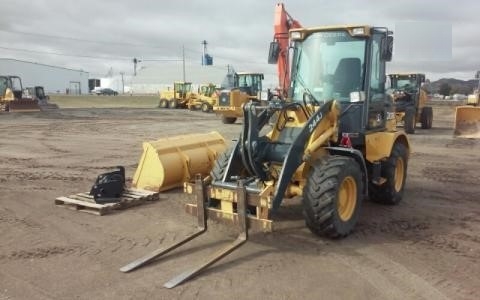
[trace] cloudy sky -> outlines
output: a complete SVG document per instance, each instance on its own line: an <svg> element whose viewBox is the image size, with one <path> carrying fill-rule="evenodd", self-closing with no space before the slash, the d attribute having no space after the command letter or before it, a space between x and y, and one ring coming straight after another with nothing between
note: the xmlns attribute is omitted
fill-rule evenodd
<svg viewBox="0 0 480 300"><path fill-rule="evenodd" d="M162 60L181 60L183 45L187 62L199 64L202 50L201 40L208 40L208 52L214 57L214 63L218 68L232 64L237 71L242 70L262 71L275 79L275 67L266 63L269 43L272 39L274 6L279 1L265 0L244 0L238 1L222 0L173 0L169 1L85 0L1 0L2 5L0 23L0 56L90 71L92 77L104 76L111 68L115 72L133 73L133 56L143 60L138 67L159 66L168 62ZM480 2L475 0L373 1L291 0L284 2L288 12L304 26L340 24L366 24L388 27L395 31L395 25L404 22L425 22L451 24L452 32L451 59L437 60L423 57L417 60L414 54L407 58L396 55L388 71L414 71L427 73L427 78L434 80L444 77L452 77L469 80L480 67L480 41L478 37ZM416 49L415 40L407 46L403 38L402 49Z"/></svg>

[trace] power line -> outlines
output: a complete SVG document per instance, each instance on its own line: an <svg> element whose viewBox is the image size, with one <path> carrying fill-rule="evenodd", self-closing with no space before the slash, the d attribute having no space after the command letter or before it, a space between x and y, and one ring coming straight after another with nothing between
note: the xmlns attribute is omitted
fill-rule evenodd
<svg viewBox="0 0 480 300"><path fill-rule="evenodd" d="M108 41L94 40L79 38L47 34L37 33L28 32L13 30L0 29L1 32L5 32L9 33L40 37L56 39L62 39L81 42L95 43L109 45L120 45L137 47L141 47L157 49L177 49L177 47L171 47L159 46L148 44L130 43L126 42L112 41ZM225 56L214 55L215 58L224 59L222 60L238 61L246 63L258 64L259 63L265 63L258 61L247 61L241 58L237 58ZM189 48L185 48L186 51L195 53L202 54L202 51L196 50ZM181 47L179 45L178 49Z"/></svg>
<svg viewBox="0 0 480 300"><path fill-rule="evenodd" d="M46 51L35 50L27 49L15 48L0 46L0 50L1 49L12 51L17 51L33 53L42 54L46 54L62 56L74 57L85 58L97 59L124 60L131 60L131 57L117 57L109 56L111 57L99 56L82 55L78 54L69 54L56 52Z"/></svg>
<svg viewBox="0 0 480 300"><path fill-rule="evenodd" d="M90 55L72 54L62 53L58 52L44 51L28 49L15 48L9 47L0 46L0 50L1 49L12 51L17 51L33 53L40 54L45 54L63 56L73 57L86 58L94 59L111 60L128 60L128 61L132 60L132 57L118 56L94 56ZM173 61L181 61L181 58L168 58L164 59L152 58L142 58L141 61L166 61L164 62Z"/></svg>
<svg viewBox="0 0 480 300"><path fill-rule="evenodd" d="M157 46L146 44L138 44L125 42L113 41L92 40L88 39L69 37L65 36L53 35L38 33L27 32L12 30L0 29L0 31L14 34L18 34L32 36L57 39L62 39L81 42L96 43L100 44L115 45L119 45L139 47L153 48L157 49L174 48L172 47Z"/></svg>

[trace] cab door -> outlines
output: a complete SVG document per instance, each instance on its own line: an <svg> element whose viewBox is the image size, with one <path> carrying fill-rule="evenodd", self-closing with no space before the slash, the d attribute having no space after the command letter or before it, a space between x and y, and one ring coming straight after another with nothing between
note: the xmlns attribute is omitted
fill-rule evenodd
<svg viewBox="0 0 480 300"><path fill-rule="evenodd" d="M385 62L381 58L381 41L385 34L378 33L374 33L371 41L370 52L369 56L371 69L369 71L367 75L369 89L367 97L368 97L368 101L366 127L367 131L378 131L382 130L386 127L387 115L387 106L388 99L385 93Z"/></svg>

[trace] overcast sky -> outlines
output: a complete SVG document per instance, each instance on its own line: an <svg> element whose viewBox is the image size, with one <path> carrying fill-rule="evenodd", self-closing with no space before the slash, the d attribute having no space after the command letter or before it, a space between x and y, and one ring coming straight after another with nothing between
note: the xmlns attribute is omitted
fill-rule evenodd
<svg viewBox="0 0 480 300"><path fill-rule="evenodd" d="M133 1L121 0L110 1L88 0L1 0L2 5L0 21L0 56L90 71L92 77L104 76L111 67L114 72L133 73L133 57L144 60L138 67L160 66L166 62L146 60L163 59L181 59L184 44L187 62L200 64L202 40L208 40L208 53L214 57L214 64L218 67L230 64L237 70L262 71L275 78L276 67L266 64L269 44L272 39L274 6L279 1L265 0L222 1L218 0ZM365 24L388 27L395 31L395 26L398 22L421 21L450 23L452 27L452 59L442 61L403 59L393 59L388 71L405 71L424 72L432 81L446 76L469 80L480 67L480 42L478 29L480 25L480 1L470 0L379 1L333 0L297 0L284 2L288 12L304 26L343 24ZM415 47L413 40L411 46Z"/></svg>

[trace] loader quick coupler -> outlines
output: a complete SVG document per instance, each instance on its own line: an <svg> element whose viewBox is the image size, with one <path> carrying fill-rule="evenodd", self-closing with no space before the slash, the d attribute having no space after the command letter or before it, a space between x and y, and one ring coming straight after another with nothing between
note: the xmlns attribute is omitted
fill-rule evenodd
<svg viewBox="0 0 480 300"><path fill-rule="evenodd" d="M110 203L119 202L120 198L123 193L125 186L125 168L122 166L117 166L118 170L106 173L100 174L97 178L95 182L90 191L90 195L94 197L95 202L100 203Z"/></svg>
<svg viewBox="0 0 480 300"><path fill-rule="evenodd" d="M176 276L163 285L167 288L173 288L182 283L192 278L245 243L248 237L247 208L247 193L244 181L240 179L236 188L237 200L237 207L239 235L233 242L207 257L194 267ZM209 215L209 211L206 206L207 203L205 182L200 175L196 175L194 191L196 202L197 227L196 231L177 242L164 248L158 249L120 268L122 272L129 272L141 267L153 261L199 236L207 231L207 219Z"/></svg>

